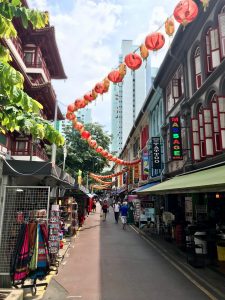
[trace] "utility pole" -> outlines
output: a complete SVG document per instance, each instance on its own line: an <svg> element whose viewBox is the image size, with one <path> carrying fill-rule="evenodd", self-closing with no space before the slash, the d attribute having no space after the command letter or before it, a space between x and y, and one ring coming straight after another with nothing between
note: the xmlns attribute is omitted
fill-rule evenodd
<svg viewBox="0 0 225 300"><path fill-rule="evenodd" d="M64 159L63 157L63 172L65 169L65 163L67 155L67 149L66 140L63 148Z"/></svg>
<svg viewBox="0 0 225 300"><path fill-rule="evenodd" d="M56 159L56 151L57 149L56 144L52 144L52 154L51 159L52 165L55 165ZM55 105L54 120L53 126L55 130L56 129L57 121L58 106L58 102L56 99Z"/></svg>

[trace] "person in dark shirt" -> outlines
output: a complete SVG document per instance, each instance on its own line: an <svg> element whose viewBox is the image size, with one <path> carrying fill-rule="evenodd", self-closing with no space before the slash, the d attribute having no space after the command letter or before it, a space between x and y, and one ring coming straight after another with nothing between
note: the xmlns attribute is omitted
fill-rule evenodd
<svg viewBox="0 0 225 300"><path fill-rule="evenodd" d="M127 202L123 202L123 203L120 209L121 217L121 219L123 226L124 231L126 228L127 219L128 211L128 207Z"/></svg>

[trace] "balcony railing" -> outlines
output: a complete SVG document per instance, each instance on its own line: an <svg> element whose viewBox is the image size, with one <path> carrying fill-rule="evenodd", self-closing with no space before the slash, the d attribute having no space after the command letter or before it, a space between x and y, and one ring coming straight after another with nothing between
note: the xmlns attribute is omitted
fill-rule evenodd
<svg viewBox="0 0 225 300"><path fill-rule="evenodd" d="M27 68L38 68L43 69L46 76L49 82L51 79L51 77L46 64L44 60L41 60L43 61L38 63L32 62L26 62L25 60L25 64Z"/></svg>
<svg viewBox="0 0 225 300"><path fill-rule="evenodd" d="M43 161L47 161L49 160L47 155L43 149L41 149L37 148L33 150L33 152L32 156L35 157L35 156L43 160ZM22 150L13 150L11 153L12 156L29 156L29 158L31 154L31 150L29 149L24 149Z"/></svg>

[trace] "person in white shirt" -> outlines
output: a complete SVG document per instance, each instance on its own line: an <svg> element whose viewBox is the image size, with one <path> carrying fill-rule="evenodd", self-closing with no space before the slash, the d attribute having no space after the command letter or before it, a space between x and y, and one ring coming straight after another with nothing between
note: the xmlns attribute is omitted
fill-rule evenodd
<svg viewBox="0 0 225 300"><path fill-rule="evenodd" d="M114 202L116 203L113 205L114 213L115 221L118 225L119 216L120 212L120 206L118 202Z"/></svg>

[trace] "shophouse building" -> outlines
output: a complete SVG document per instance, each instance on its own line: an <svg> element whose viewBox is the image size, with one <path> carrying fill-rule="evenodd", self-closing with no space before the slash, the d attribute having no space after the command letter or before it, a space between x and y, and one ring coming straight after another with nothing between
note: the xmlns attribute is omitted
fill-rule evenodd
<svg viewBox="0 0 225 300"><path fill-rule="evenodd" d="M178 30L154 81L153 86L142 108L143 114L139 117L144 120L144 115L148 112L150 163L151 170L147 181L152 182L155 174L158 181L157 185L145 187L141 190L137 191L138 195L157 196L156 200L163 204L161 212L155 212L160 214L164 211L171 213L175 217L170 235L180 247L185 243L185 227L191 223L195 231L200 232L205 239L202 248L204 253L211 261L216 259L221 260L221 236L224 227L225 213L225 176L225 145L225 62L224 33L225 11L225 0L219 1L210 1L208 9L204 12L201 1L196 1L199 7L199 12L195 21L186 26L184 31L182 25ZM162 167L159 171L153 167L154 158L151 154L153 137L160 137ZM121 153L121 159L132 139L135 128L133 128L126 144ZM142 132L139 128L139 140L141 145ZM139 124L142 122L137 118L135 125Z"/></svg>
<svg viewBox="0 0 225 300"><path fill-rule="evenodd" d="M0 247L0 287L6 287L11 285L9 270L10 264L16 241L16 235L22 222L27 222L38 217L39 213L48 217L50 204L63 195L66 189L74 187L74 179L52 162L48 158L45 147L47 141L37 140L33 140L31 136L27 136L17 132L5 134L0 134L0 152L1 156L0 165ZM54 27L49 25L42 29L34 31L30 25L27 29L23 28L20 18L13 21L18 34L17 38L1 40L2 44L9 49L12 60L12 66L16 69L21 72L24 77L24 82L25 92L30 96L40 102L43 106L41 113L43 118L50 121L54 121L55 109L57 108L57 120L63 120L64 118L60 110L57 106L56 96L51 81L53 79L66 79L60 55L57 46ZM22 2L25 7L28 7L27 2L24 0Z"/></svg>

